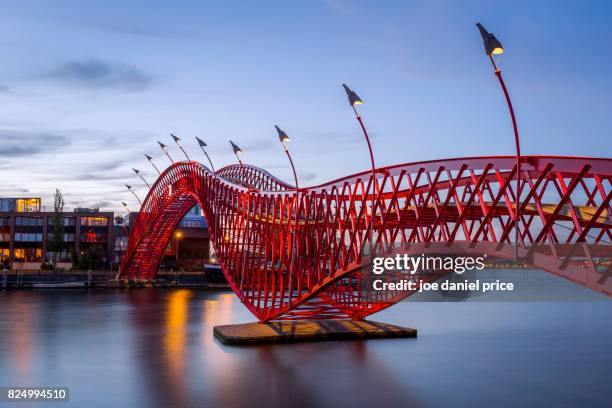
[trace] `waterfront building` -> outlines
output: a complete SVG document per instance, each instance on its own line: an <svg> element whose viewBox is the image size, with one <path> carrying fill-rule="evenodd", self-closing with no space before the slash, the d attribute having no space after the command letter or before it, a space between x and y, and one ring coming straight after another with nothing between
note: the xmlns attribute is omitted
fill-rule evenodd
<svg viewBox="0 0 612 408"><path fill-rule="evenodd" d="M29 271L41 269L42 264L55 261L58 268L71 269L74 261L89 248L99 247L103 255L101 260L103 265L107 265L112 253L112 240L113 212L102 212L96 208L77 208L72 212L62 212L61 217L64 246L61 251L53 252L48 248L52 235L52 229L54 213L41 209L41 198L0 198L0 259L8 264L9 269Z"/></svg>

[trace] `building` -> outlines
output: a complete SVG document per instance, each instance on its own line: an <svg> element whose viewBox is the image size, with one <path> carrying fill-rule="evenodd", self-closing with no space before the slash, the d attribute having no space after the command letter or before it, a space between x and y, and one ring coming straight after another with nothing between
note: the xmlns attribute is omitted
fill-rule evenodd
<svg viewBox="0 0 612 408"><path fill-rule="evenodd" d="M174 270L181 269L197 271L202 271L205 264L214 262L214 256L211 258L209 237L207 225L200 206L197 204L188 211L180 222L173 234L169 242L160 264L160 269L165 270ZM129 224L114 225L113 230L114 253L112 257L116 268L120 265L121 260L127 249L129 230ZM131 212L128 218L130 224L138 217L138 212Z"/></svg>
<svg viewBox="0 0 612 408"><path fill-rule="evenodd" d="M41 198L0 198L0 257L3 261L8 259L9 268L16 270L40 270L43 262L56 262L58 268L69 269L73 266L73 261L90 248L99 247L103 253L102 262L107 266L112 254L114 212L100 212L99 209L78 208L73 212L65 212L61 214L61 223L63 227L64 249L55 253L48 250L48 244L52 236L53 212L41 211Z"/></svg>

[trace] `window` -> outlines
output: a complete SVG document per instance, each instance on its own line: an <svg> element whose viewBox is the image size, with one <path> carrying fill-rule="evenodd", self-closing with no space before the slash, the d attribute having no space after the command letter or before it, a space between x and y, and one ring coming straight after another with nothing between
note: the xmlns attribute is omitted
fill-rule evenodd
<svg viewBox="0 0 612 408"><path fill-rule="evenodd" d="M75 217L61 217L60 220L60 225L65 226L75 226ZM48 217L47 222L48 225L51 226L53 225L53 217Z"/></svg>
<svg viewBox="0 0 612 408"><path fill-rule="evenodd" d="M40 212L41 202L41 198L25 198L23 199L16 199L15 201L17 212Z"/></svg>
<svg viewBox="0 0 612 408"><path fill-rule="evenodd" d="M47 262L72 262L72 256L69 250L64 250L60 252L52 252L50 251L46 252L45 258Z"/></svg>
<svg viewBox="0 0 612 408"><path fill-rule="evenodd" d="M0 217L0 226L9 226L10 224L10 218L8 217Z"/></svg>
<svg viewBox="0 0 612 408"><path fill-rule="evenodd" d="M15 199L0 199L0 211L3 212L13 212L14 210Z"/></svg>
<svg viewBox="0 0 612 408"><path fill-rule="evenodd" d="M107 226L108 224L108 218L106 217L81 217L81 221L80 222L81 226Z"/></svg>
<svg viewBox="0 0 612 408"><path fill-rule="evenodd" d="M40 217L15 217L15 224L19 226L42 226L42 218Z"/></svg>
<svg viewBox="0 0 612 408"><path fill-rule="evenodd" d="M14 260L17 262L42 262L42 249L38 248L16 248L14 251Z"/></svg>
<svg viewBox="0 0 612 408"><path fill-rule="evenodd" d="M10 240L10 233L6 232L0 232L0 242L9 242Z"/></svg>
<svg viewBox="0 0 612 408"><path fill-rule="evenodd" d="M63 236L63 241L66 242L74 242L75 233L64 233ZM49 241L53 239L53 233L51 232L47 234L47 240Z"/></svg>
<svg viewBox="0 0 612 408"><path fill-rule="evenodd" d="M16 232L15 235L15 241L18 242L42 242L42 233L30 233Z"/></svg>

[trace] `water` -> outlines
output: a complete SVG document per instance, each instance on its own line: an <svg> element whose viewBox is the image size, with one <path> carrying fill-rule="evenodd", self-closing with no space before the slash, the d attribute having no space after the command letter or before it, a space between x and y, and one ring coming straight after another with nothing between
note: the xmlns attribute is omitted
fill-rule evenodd
<svg viewBox="0 0 612 408"><path fill-rule="evenodd" d="M178 289L126 291L64 292L25 291L0 293L0 386L70 386L70 406L109 407L257 406L278 407L341 406L363 407L404 406L444 407L453 406L609 406L612 399L612 302L526 302L504 303L460 302L439 303L403 302L375 316L376 320L419 328L419 339L404 339L310 343L227 348L213 338L212 329L215 325L254 321L252 317L231 292ZM18 407L42 405L21 403Z"/></svg>

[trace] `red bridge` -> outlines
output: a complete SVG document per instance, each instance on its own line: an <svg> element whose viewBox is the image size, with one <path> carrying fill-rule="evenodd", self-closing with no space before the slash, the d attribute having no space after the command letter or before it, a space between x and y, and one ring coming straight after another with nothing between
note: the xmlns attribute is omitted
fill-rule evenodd
<svg viewBox="0 0 612 408"><path fill-rule="evenodd" d="M518 253L536 267L612 296L610 257L612 237L611 207L612 189L612 159L538 156L522 156L520 169L521 191L517 218L516 191L517 168L515 156L465 158L411 163L376 169L376 181L370 171L349 176L321 185L299 189L279 180L264 170L248 165L232 165L213 173L199 162L179 162L166 169L151 188L134 223L118 278L130 280L147 280L155 278L163 253L177 224L194 204L200 203L209 227L210 236L224 274L234 292L259 320L319 318L344 318L361 319L393 304L409 294L405 292L369 294L360 289L361 267L369 263L368 248L426 248L437 243L463 245L467 252L476 245L501 258L514 259L516 248L513 244L518 226Z"/></svg>

